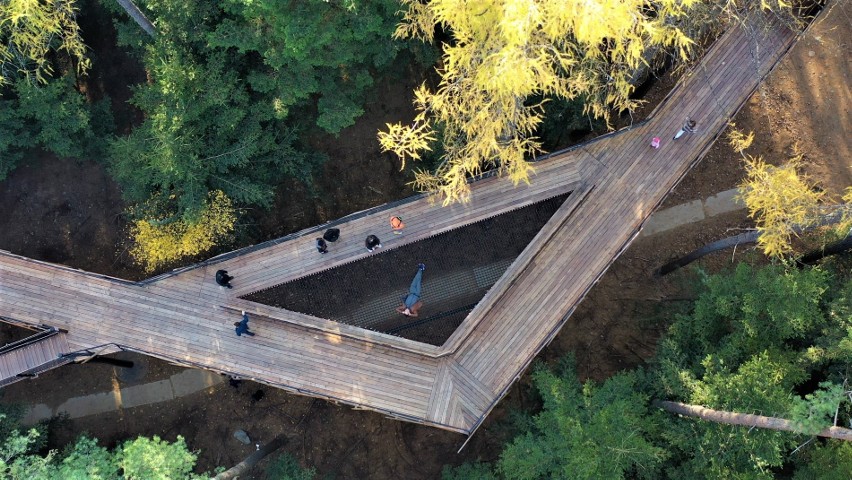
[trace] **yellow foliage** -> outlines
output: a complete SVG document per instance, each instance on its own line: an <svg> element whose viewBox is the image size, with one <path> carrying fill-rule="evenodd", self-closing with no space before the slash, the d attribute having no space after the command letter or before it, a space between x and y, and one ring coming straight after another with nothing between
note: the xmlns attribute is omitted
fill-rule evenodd
<svg viewBox="0 0 852 480"><path fill-rule="evenodd" d="M55 45L76 60L78 70L83 73L89 66L89 62L85 57L85 48L76 19L77 10L74 0L0 0L0 85L10 82L13 76L22 75L40 82L46 82L45 75L49 75L53 72L48 59L49 52Z"/></svg>
<svg viewBox="0 0 852 480"><path fill-rule="evenodd" d="M540 143L533 135L543 116L542 106L527 104L531 96L555 96L567 99L581 98L586 101L586 113L609 120L611 112L634 108L638 102L629 97L634 88L631 82L636 69L644 65L648 49L671 47L685 58L694 42L676 26L677 17L687 14L681 0L655 0L655 8L649 8L646 0L481 0L474 2L461 2L457 0L401 0L407 9L395 35L402 38L417 37L432 42L436 25L451 33L456 41L445 44L440 83L434 92L421 86L416 92L415 106L419 112L413 126L390 125L378 136L383 149L397 153L403 160L419 158L418 151L425 151L434 139L435 124L440 124L443 130L445 160L435 172L418 171L413 182L415 187L439 193L446 203L467 200L469 178L493 167L516 183L528 182L533 170L527 159L541 152Z"/></svg>
<svg viewBox="0 0 852 480"><path fill-rule="evenodd" d="M197 255L210 249L219 241L233 231L236 220L236 216L232 201L222 192L217 190L210 193L205 207L195 221L178 220L163 224L154 219L137 220L131 227L130 233L134 244L130 251L132 257L149 272L185 257Z"/></svg>
<svg viewBox="0 0 852 480"><path fill-rule="evenodd" d="M803 158L796 145L793 146L794 155L785 165L778 167L766 164L760 157L755 158L743 152L753 144L754 132L746 134L735 129L736 125L731 123L732 130L728 134L729 144L745 158L746 178L739 187L740 197L745 203L749 211L749 215L756 220L759 235L758 244L768 256L782 257L792 252L791 239L797 232L817 225L826 216L838 216L830 221L841 235L847 236L852 225L852 187L847 187L843 199L844 204L827 206L819 204L826 197L821 191L817 190L811 181L799 172Z"/></svg>
<svg viewBox="0 0 852 480"><path fill-rule="evenodd" d="M727 134L730 146L739 153L743 154L745 150L749 148L753 142L754 138L754 132L749 132L746 136L742 131L735 129L736 125L732 122L729 126L733 129Z"/></svg>
<svg viewBox="0 0 852 480"><path fill-rule="evenodd" d="M527 104L531 96L584 100L584 114L610 121L613 112L635 109L640 102L632 98L636 72L667 51L686 61L693 53L692 35L705 35L725 19L757 4L779 15L789 14L789 4L783 0L737 1L729 0L403 0L404 16L394 35L399 38L415 37L432 43L437 27L452 35L454 40L443 45L443 56L439 72L441 80L435 91L420 87L415 93L418 113L413 126L388 125L388 130L378 135L384 151L395 151L403 160L420 158L416 152L426 150L440 124L445 153L440 167L435 172L419 171L412 185L441 195L445 204L469 199L469 179L484 170L496 167L501 175L506 175L515 183L528 182L533 170L526 160L542 151L534 134L542 119L542 106Z"/></svg>
<svg viewBox="0 0 852 480"><path fill-rule="evenodd" d="M748 208L750 217L755 218L760 236L758 242L768 256L782 257L792 252L790 241L797 228L805 228L811 225L819 218L819 203L823 196L821 192L816 191L805 177L798 172L802 159L802 155L795 155L787 164L777 167L764 163L762 159L746 156L745 162L747 177L740 187L741 196Z"/></svg>
<svg viewBox="0 0 852 480"><path fill-rule="evenodd" d="M428 124L422 124L413 126L409 126L398 124L386 124L388 131L379 133L379 141L383 151L392 151L399 156L402 161L401 170L405 168L405 159L409 157L415 160L420 159L420 152L425 151L430 151L429 143L435 140L434 133Z"/></svg>

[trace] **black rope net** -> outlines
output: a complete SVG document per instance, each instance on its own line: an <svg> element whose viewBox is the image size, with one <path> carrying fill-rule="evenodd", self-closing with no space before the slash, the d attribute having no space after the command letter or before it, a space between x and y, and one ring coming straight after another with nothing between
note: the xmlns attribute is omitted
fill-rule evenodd
<svg viewBox="0 0 852 480"><path fill-rule="evenodd" d="M364 259L244 296L248 300L434 345L441 346L541 229L570 194L565 194L407 245L371 256ZM401 303L417 270L418 262L426 265L422 282L422 306L419 317L407 317L394 311Z"/></svg>

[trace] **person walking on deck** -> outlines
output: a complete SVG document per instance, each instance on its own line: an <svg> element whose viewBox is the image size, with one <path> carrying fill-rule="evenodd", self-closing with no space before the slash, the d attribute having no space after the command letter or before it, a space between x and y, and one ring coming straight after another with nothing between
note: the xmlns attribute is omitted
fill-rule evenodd
<svg viewBox="0 0 852 480"><path fill-rule="evenodd" d="M227 270L218 270L215 275L215 280L218 285L222 287L232 288L230 281L235 277L229 276Z"/></svg>
<svg viewBox="0 0 852 480"><path fill-rule="evenodd" d="M244 334L250 336L254 336L255 334L249 330L248 324L249 318L246 312L242 311L243 318L241 322L236 322L234 323L236 334L237 336L241 336Z"/></svg>
<svg viewBox="0 0 852 480"><path fill-rule="evenodd" d="M422 275L425 268L425 264L421 263L418 266L418 270L410 286L408 295L403 297L401 306L396 308L397 312L407 316L414 317L419 316L419 311L423 304L421 300L422 282Z"/></svg>
<svg viewBox="0 0 852 480"><path fill-rule="evenodd" d="M319 253L322 254L326 254L328 251L328 246L326 242L323 238L316 238L316 247Z"/></svg>
<svg viewBox="0 0 852 480"><path fill-rule="evenodd" d="M687 119L685 123L679 131L675 135L672 140L677 140L686 133L695 133L696 121L692 120L687 117Z"/></svg>
<svg viewBox="0 0 852 480"><path fill-rule="evenodd" d="M365 246L369 252L373 252L374 249L381 248L382 246L380 239L374 235L369 235L365 241Z"/></svg>

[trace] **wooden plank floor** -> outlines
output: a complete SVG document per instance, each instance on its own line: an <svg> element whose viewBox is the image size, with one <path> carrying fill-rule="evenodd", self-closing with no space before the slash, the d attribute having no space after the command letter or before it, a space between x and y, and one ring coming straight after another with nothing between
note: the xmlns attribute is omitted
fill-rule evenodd
<svg viewBox="0 0 852 480"><path fill-rule="evenodd" d="M61 354L70 351L64 333L59 333L20 347L0 355L0 382L4 383L20 374L37 368L55 361Z"/></svg>
<svg viewBox="0 0 852 480"><path fill-rule="evenodd" d="M748 29L737 27L726 33L647 123L539 162L532 184L514 188L506 179L488 178L474 183L471 203L440 208L423 197L353 215L332 224L341 230L341 237L323 257L315 253L313 241L328 226L319 226L258 247L245 249L176 273L137 284L35 261L0 251L0 315L32 324L45 324L66 330L67 349L106 353L125 348L186 365L237 375L293 391L371 409L398 418L471 434L543 346L552 339L575 306L632 239L650 213L705 150L796 37L781 26L764 32L758 25ZM370 256L362 244L367 234L378 234L387 250L571 191L575 192L452 337L440 348L241 300L240 296ZM241 308L251 312L254 337L237 337L232 329ZM671 137L689 115L698 121L698 132L672 143ZM219 288L212 280L214 272L222 267L235 276L233 290ZM399 214L407 221L403 236L391 235L388 217ZM656 151L648 146L652 136L663 137L663 147Z"/></svg>

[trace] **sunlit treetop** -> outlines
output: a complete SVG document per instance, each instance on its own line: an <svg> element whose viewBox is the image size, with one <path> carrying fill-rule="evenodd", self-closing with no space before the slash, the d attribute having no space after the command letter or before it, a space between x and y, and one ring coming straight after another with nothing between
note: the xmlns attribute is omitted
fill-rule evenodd
<svg viewBox="0 0 852 480"><path fill-rule="evenodd" d="M768 256L782 258L793 253L792 239L802 231L819 225L830 216L837 216L834 221L835 229L846 235L852 225L852 187L847 188L841 204L826 203L826 195L803 171L804 155L794 146L794 155L782 165L774 166L766 163L762 158L749 155L744 151L751 145L754 138L754 133L745 134L734 128L728 135L729 144L743 156L746 175L739 187L741 198L749 210L749 216L755 219L759 234L758 244Z"/></svg>
<svg viewBox="0 0 852 480"><path fill-rule="evenodd" d="M53 71L49 56L50 51L55 50L67 54L74 62L79 72L87 70L90 64L85 55L86 47L82 39L76 19L77 11L74 0L2 0L0 4L0 86L9 83L15 78L24 77L34 82L46 83L46 79Z"/></svg>
<svg viewBox="0 0 852 480"><path fill-rule="evenodd" d="M403 159L418 159L437 130L441 130L445 153L440 167L434 172L416 171L414 187L442 195L445 204L468 199L470 177L493 167L516 183L528 182L534 170L526 160L542 151L534 134L544 115L541 103L530 103L530 98L580 99L585 103L584 114L610 122L614 113L635 109L640 101L629 97L635 89L637 74L666 52L686 61L693 53L692 32L701 31L696 25L734 4L713 5L695 0L487 0L472 2L454 0L402 0L407 9L394 35L401 38L416 37L432 43L438 27L453 38L444 44L439 86L433 91L424 85L416 91L414 103L419 113L412 125L391 125L378 136L384 150L394 152Z"/></svg>

